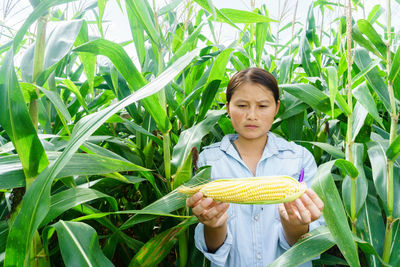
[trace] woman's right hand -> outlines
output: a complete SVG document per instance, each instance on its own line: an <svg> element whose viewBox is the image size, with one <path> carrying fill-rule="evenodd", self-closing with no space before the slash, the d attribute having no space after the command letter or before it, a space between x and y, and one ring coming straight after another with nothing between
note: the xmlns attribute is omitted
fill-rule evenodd
<svg viewBox="0 0 400 267"><path fill-rule="evenodd" d="M193 213L198 219L202 223L207 226L211 228L218 228L222 226L226 225L228 217L227 210L230 204L226 203L217 202L210 198L203 198L203 193L198 192L186 200L186 205L191 208Z"/></svg>

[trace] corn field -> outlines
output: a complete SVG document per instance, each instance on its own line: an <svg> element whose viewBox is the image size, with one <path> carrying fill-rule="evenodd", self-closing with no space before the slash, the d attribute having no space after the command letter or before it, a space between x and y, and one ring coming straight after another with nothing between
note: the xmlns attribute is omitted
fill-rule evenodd
<svg viewBox="0 0 400 267"><path fill-rule="evenodd" d="M312 262L314 266L400 266L400 141L398 126L400 91L400 29L392 26L392 13L399 9L400 1L385 0L385 5L377 4L368 10L360 0L312 1L302 21L295 16L300 0L290 1L294 9L285 13L288 1L281 1L281 14L271 14L266 4L257 6L250 0L251 10L218 8L210 0L177 0L168 2L140 0L95 1L81 5L71 15L73 0L29 0L33 10L16 29L0 25L0 266L209 266L204 257L194 246L193 234L197 219L185 205L185 196L177 192L177 187L202 184L210 180L210 167L196 167L198 153L204 146L220 141L223 136L235 132L225 110L225 91L229 78L238 70L254 66L266 69L277 78L281 92L280 110L270 131L311 150L319 167L312 187L326 205L323 212L326 225L309 233L275 261L270 266L295 266L321 256ZM102 19L110 3L115 2L128 19L131 33L122 44L105 39L107 21ZM229 26L236 34L233 43L220 44L217 29L222 25ZM12 7L12 1L4 0L3 11ZM335 18L323 19L326 13L336 14ZM353 16L355 11L363 13L363 19ZM316 13L322 17L322 22L316 23ZM133 57L126 49L134 46ZM89 13L94 15L93 21L86 18Z"/></svg>

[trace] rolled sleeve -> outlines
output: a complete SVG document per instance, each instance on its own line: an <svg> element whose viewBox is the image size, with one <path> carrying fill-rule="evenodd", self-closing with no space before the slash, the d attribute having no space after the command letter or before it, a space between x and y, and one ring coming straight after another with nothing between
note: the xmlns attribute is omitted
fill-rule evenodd
<svg viewBox="0 0 400 267"><path fill-rule="evenodd" d="M216 252L212 253L208 252L208 250L205 242L204 233L204 224L200 223L196 226L195 231L195 245L204 255L210 261L218 266L225 266L232 244L232 235L230 229L228 224L227 236L223 244Z"/></svg>
<svg viewBox="0 0 400 267"><path fill-rule="evenodd" d="M285 237L284 232L282 225L280 225L279 228L279 244L282 249L286 250L290 249L291 246L290 246Z"/></svg>

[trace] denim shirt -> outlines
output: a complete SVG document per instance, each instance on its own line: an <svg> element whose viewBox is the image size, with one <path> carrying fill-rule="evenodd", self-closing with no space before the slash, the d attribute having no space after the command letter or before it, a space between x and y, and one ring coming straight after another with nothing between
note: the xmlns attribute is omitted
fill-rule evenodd
<svg viewBox="0 0 400 267"><path fill-rule="evenodd" d="M291 247L285 239L278 210L277 204L261 205L230 204L228 211L228 225L227 236L222 246L214 253L209 253L205 244L204 231L204 226L201 222L195 227L195 245L211 262L211 266L260 266L264 267L272 262ZM303 147L278 137L269 132L268 140L256 169L256 176L285 175L298 178L302 168L304 168L304 180L309 188L317 169L315 161L311 153ZM221 142L216 143L204 148L199 156L198 163L199 167L206 165L211 166L211 179L234 178L242 178L254 176L245 164L231 142L237 139L237 134L224 136ZM309 232L324 223L322 217L318 220L313 222L309 226ZM312 266L311 261L300 266Z"/></svg>

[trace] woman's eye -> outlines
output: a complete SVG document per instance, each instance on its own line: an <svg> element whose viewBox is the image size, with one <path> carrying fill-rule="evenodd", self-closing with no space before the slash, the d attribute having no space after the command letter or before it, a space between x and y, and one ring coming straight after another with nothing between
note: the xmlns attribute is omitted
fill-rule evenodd
<svg viewBox="0 0 400 267"><path fill-rule="evenodd" d="M264 105L260 105L261 108L267 108L269 106Z"/></svg>
<svg viewBox="0 0 400 267"><path fill-rule="evenodd" d="M239 104L241 105L238 105L239 108L243 108L247 106L245 105Z"/></svg>

